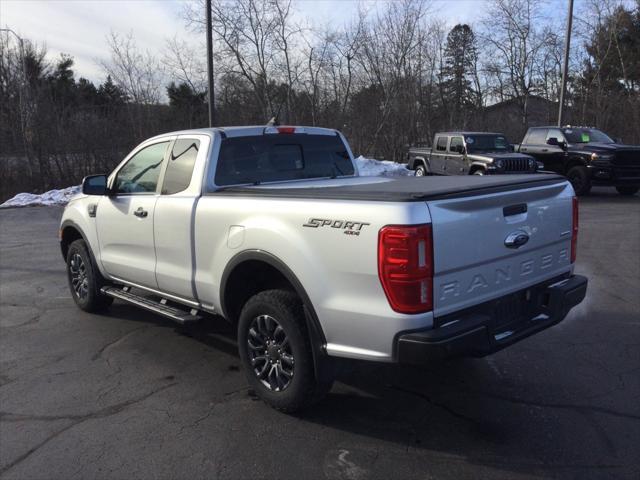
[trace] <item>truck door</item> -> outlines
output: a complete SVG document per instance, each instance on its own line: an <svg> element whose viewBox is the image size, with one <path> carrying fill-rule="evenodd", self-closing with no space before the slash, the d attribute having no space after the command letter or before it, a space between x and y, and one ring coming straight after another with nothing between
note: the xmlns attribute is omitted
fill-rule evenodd
<svg viewBox="0 0 640 480"><path fill-rule="evenodd" d="M447 166L447 173L450 175L458 175L465 174L465 155L462 153L464 145L463 137L459 136L453 136L450 140L446 164Z"/></svg>
<svg viewBox="0 0 640 480"><path fill-rule="evenodd" d="M179 136L172 145L161 182L160 195L156 203L154 227L155 246L157 259L155 271L159 290L190 300L198 299L194 286L194 261L193 224L197 202L201 192L201 186L210 140L208 136L191 134Z"/></svg>
<svg viewBox="0 0 640 480"><path fill-rule="evenodd" d="M545 163L545 168L547 168L547 163L549 160L549 145L546 144L547 133L548 129L544 128L531 128L525 139L525 143L521 145L520 152L534 156L538 160Z"/></svg>
<svg viewBox="0 0 640 480"><path fill-rule="evenodd" d="M157 190L161 169L170 140L166 139L146 145L133 154L117 171L111 182L112 195L101 198L96 211L96 223L102 264L107 273L119 279L150 288L157 288L155 269L156 260L153 229L155 208L158 197Z"/></svg>
<svg viewBox="0 0 640 480"><path fill-rule="evenodd" d="M545 164L545 169L560 173L564 173L563 169L566 152L561 146L549 145L547 143L547 152L545 152L545 158L543 161ZM546 137L545 142L552 138L556 138L560 142L566 142L564 135L560 129L549 129Z"/></svg>
<svg viewBox="0 0 640 480"><path fill-rule="evenodd" d="M444 136L436 135L434 142L434 148L432 149L431 160L432 168L433 173L440 175L446 175L446 163L447 149L448 137Z"/></svg>

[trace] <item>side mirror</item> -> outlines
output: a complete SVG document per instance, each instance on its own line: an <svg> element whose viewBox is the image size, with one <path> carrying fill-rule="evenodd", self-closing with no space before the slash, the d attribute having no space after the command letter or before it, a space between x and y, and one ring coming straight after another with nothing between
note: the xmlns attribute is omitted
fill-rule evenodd
<svg viewBox="0 0 640 480"><path fill-rule="evenodd" d="M547 139L546 143L549 145L554 146L560 146L560 143L556 137L552 137L548 139Z"/></svg>
<svg viewBox="0 0 640 480"><path fill-rule="evenodd" d="M103 174L98 175L94 175L88 176L83 179L82 186L82 193L86 195L108 195L109 191L107 187L107 176Z"/></svg>
<svg viewBox="0 0 640 480"><path fill-rule="evenodd" d="M623 139L620 137L616 137L615 139L614 137L614 142L617 144L623 144Z"/></svg>

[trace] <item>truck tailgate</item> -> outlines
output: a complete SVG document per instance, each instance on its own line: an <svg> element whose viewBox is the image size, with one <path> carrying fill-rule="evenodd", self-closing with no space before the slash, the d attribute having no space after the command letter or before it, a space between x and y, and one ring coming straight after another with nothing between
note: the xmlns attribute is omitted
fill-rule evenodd
<svg viewBox="0 0 640 480"><path fill-rule="evenodd" d="M570 260L573 192L567 181L548 185L534 185L520 189L427 201L432 220L434 257L434 315L438 317L508 294L570 271L572 267Z"/></svg>

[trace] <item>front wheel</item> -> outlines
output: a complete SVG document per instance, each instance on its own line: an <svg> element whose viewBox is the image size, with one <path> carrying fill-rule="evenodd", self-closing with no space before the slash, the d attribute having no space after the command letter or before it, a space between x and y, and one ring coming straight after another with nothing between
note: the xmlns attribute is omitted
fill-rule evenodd
<svg viewBox="0 0 640 480"><path fill-rule="evenodd" d="M241 312L238 327L238 343L240 356L249 384L259 397L272 407L285 412L295 412L303 409L321 398L328 388L321 392L323 386L315 379L310 339L306 328L304 312L301 300L295 293L285 290L268 290L256 294L247 301Z"/></svg>
<svg viewBox="0 0 640 480"><path fill-rule="evenodd" d="M415 170L415 176L419 177L426 176L427 174L426 167L423 165L418 165Z"/></svg>
<svg viewBox="0 0 640 480"><path fill-rule="evenodd" d="M93 262L87 246L84 240L78 239L70 244L67 254L67 272L69 287L73 298L78 307L83 310L89 312L94 312L102 310L111 305L113 298L102 294L99 289L107 283L95 266Z"/></svg>
<svg viewBox="0 0 640 480"><path fill-rule="evenodd" d="M477 175L481 176L485 175L485 171L483 169L479 168L480 169L476 169L473 173L473 175Z"/></svg>
<svg viewBox="0 0 640 480"><path fill-rule="evenodd" d="M615 187L619 194L623 195L628 196L634 195L640 191L640 187L632 186L617 186Z"/></svg>
<svg viewBox="0 0 640 480"><path fill-rule="evenodd" d="M587 195L590 191L592 186L590 181L588 172L586 167L582 166L575 166L570 169L567 173L567 178L571 183L576 195L580 196Z"/></svg>

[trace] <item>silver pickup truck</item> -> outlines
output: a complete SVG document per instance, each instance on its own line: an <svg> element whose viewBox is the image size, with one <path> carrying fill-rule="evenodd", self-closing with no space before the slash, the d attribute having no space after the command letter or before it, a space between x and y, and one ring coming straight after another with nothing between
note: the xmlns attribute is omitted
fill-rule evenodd
<svg viewBox="0 0 640 480"><path fill-rule="evenodd" d="M402 178L360 177L348 144L338 131L308 127L239 127L183 131L157 136L136 147L109 176L97 175L84 178L83 194L69 203L61 219L60 240L72 295L79 308L91 312L108 307L115 297L182 323L195 322L206 316L218 315L237 325L238 350L250 385L268 404L285 411L297 411L322 397L331 388L335 359L344 357L374 361L424 364L439 358L462 355L485 356L561 321L585 296L588 279L573 274L578 228L577 202L569 182L556 175L534 175Z"/></svg>

